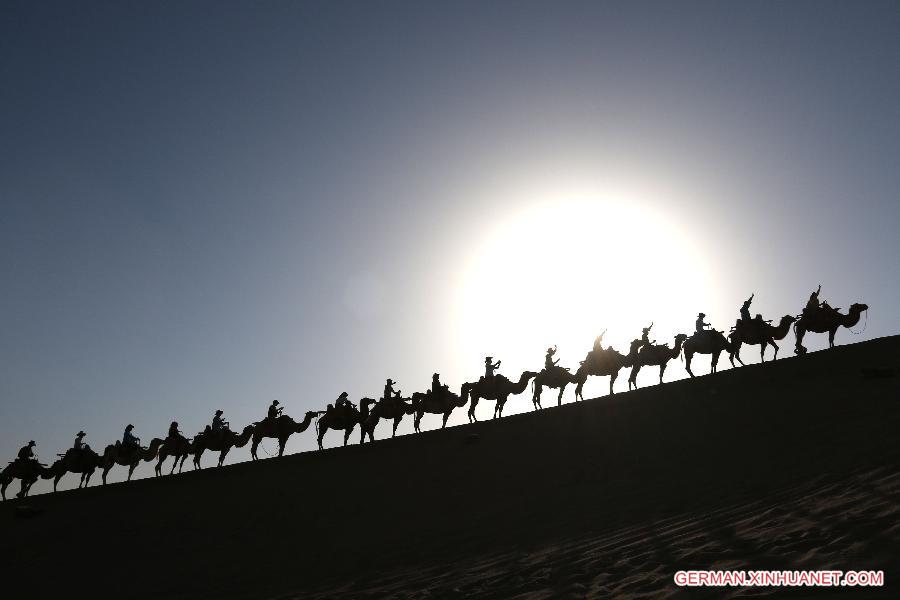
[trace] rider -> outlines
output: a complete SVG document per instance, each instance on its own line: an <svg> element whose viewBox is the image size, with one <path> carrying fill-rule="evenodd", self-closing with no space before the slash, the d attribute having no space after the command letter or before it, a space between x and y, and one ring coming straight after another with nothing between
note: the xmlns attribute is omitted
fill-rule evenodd
<svg viewBox="0 0 900 600"><path fill-rule="evenodd" d="M383 395L383 399L389 401L393 398L394 394L393 386L396 382L389 378L388 378L384 387Z"/></svg>
<svg viewBox="0 0 900 600"><path fill-rule="evenodd" d="M749 309L751 303L755 295L755 293L742 304L740 311L740 316L742 321L746 322L750 322L751 320Z"/></svg>
<svg viewBox="0 0 900 600"><path fill-rule="evenodd" d="M442 397L449 387L440 383L440 376L438 373L434 373L432 379L432 385L431 392L434 398Z"/></svg>
<svg viewBox="0 0 900 600"><path fill-rule="evenodd" d="M495 369L499 368L502 361L498 360L495 365L492 361L493 361L493 357L489 356L485 358L485 379L489 380L493 378Z"/></svg>
<svg viewBox="0 0 900 600"><path fill-rule="evenodd" d="M816 310L820 305L819 301L818 296L821 291L821 285L819 285L816 291L810 294L810 296L804 310L805 313L809 313Z"/></svg>
<svg viewBox="0 0 900 600"><path fill-rule="evenodd" d="M345 409L343 408L349 409L355 406L349 401L347 392L342 392L339 396L334 405L335 409L340 410Z"/></svg>
<svg viewBox="0 0 900 600"><path fill-rule="evenodd" d="M221 434L226 429L230 427L230 423L222 418L223 412L220 408L215 413L211 426L212 431L217 434Z"/></svg>
<svg viewBox="0 0 900 600"><path fill-rule="evenodd" d="M598 353L603 350L602 345L602 341L606 331L605 329L594 341L593 348L593 352Z"/></svg>
<svg viewBox="0 0 900 600"><path fill-rule="evenodd" d="M134 448L138 448L140 443L140 439L133 435L132 431L134 427L133 424L129 424L125 429L122 442L123 445Z"/></svg>
<svg viewBox="0 0 900 600"><path fill-rule="evenodd" d="M26 462L30 460L37 460L32 449L36 445L35 441L31 440L27 445L22 447L19 451L17 457L18 461Z"/></svg>
<svg viewBox="0 0 900 600"><path fill-rule="evenodd" d="M653 343L649 339L649 332L654 324L651 321L651 325L642 329L642 336L641 338L642 346L649 346Z"/></svg>
<svg viewBox="0 0 900 600"><path fill-rule="evenodd" d="M78 452L82 451L85 447L85 445L82 441L86 434L83 430L80 430L76 436L74 442L73 446L73 450Z"/></svg>
<svg viewBox="0 0 900 600"><path fill-rule="evenodd" d="M557 347L555 346L547 349L547 352L545 358L545 370L550 370L554 367L558 365L559 359L554 362L553 357L557 351Z"/></svg>
<svg viewBox="0 0 900 600"><path fill-rule="evenodd" d="M168 432L168 439L174 440L183 439L182 432L178 429L178 425L177 421L173 421L170 425Z"/></svg>
<svg viewBox="0 0 900 600"><path fill-rule="evenodd" d="M705 323L705 313L700 312L697 319L695 323L695 327L696 333L703 333L710 325L707 323Z"/></svg>
<svg viewBox="0 0 900 600"><path fill-rule="evenodd" d="M273 420L277 419L282 414L282 409L279 405L279 401L274 399L268 409L267 416L268 419Z"/></svg>

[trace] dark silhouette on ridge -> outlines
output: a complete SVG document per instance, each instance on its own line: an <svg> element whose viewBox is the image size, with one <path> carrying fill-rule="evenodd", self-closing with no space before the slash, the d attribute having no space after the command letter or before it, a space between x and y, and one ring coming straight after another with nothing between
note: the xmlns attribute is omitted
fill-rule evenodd
<svg viewBox="0 0 900 600"><path fill-rule="evenodd" d="M857 324L863 311L868 311L868 305L861 303L855 303L851 305L847 314L840 313L840 308L833 308L825 302L816 306L811 305L818 297L818 291L811 295L810 299L800 318L794 325L794 329L796 337L795 354L804 354L808 350L801 344L806 332L823 333L828 333L829 348L834 348L834 339L838 328L842 326L849 328Z"/></svg>
<svg viewBox="0 0 900 600"><path fill-rule="evenodd" d="M582 390L588 376L610 376L609 392L611 396L614 392L613 387L621 368L632 367L637 357L638 351L642 344L640 339L632 340L628 355L623 355L611 347L598 350L598 344L596 340L594 348L588 352L585 359L581 362L575 376L577 382L575 390L576 400L583 400ZM597 340L602 340L602 336Z"/></svg>
<svg viewBox="0 0 900 600"><path fill-rule="evenodd" d="M307 429L319 412L311 411L307 412L302 422L297 422L287 415L281 414L281 410L277 409L275 418L268 417L261 421L253 424L251 451L251 459L258 460L257 450L262 438L277 438L279 446L278 457L282 456L288 439L293 433L301 433Z"/></svg>
<svg viewBox="0 0 900 600"><path fill-rule="evenodd" d="M494 418L501 417L504 406L510 395L518 395L526 390L529 380L537 376L537 372L524 371L517 382L513 382L500 373L489 378L485 376L480 378L477 382L462 384L469 395L470 407L468 413L469 422L477 421L475 410L478 403L482 399L496 402L494 409Z"/></svg>
<svg viewBox="0 0 900 600"><path fill-rule="evenodd" d="M637 358L632 367L631 373L629 377L629 390L633 389L637 389L636 378L639 372L643 366L660 366L659 379L659 383L662 383L663 377L668 361L679 356L684 342L688 336L684 334L676 334L674 347L670 349L667 344L645 344L640 348ZM645 336L649 328L644 330Z"/></svg>
<svg viewBox="0 0 900 600"><path fill-rule="evenodd" d="M711 364L711 373L715 373L720 356L723 351L728 351L730 363L734 366L732 356L732 342L725 337L724 332L715 329L705 322L705 313L700 312L695 323L695 332L684 341L683 348L685 359L685 368L690 377L694 377L691 367L691 362L694 354L698 353L712 355Z"/></svg>
<svg viewBox="0 0 900 600"><path fill-rule="evenodd" d="M558 400L558 405L561 405L563 396L566 386L570 383L583 383L586 379L586 374L582 374L577 377L566 368L558 365L559 360L554 361L553 358L557 350L556 346L548 349L545 358L545 364L544 368L534 379L532 383L533 387L533 404L536 410L541 408L541 396L543 387L548 387L554 389L559 389Z"/></svg>

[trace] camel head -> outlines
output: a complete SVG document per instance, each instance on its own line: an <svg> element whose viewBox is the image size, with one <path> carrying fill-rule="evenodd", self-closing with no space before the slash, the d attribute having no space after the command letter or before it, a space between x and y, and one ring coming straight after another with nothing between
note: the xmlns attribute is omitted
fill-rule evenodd
<svg viewBox="0 0 900 600"><path fill-rule="evenodd" d="M868 305L863 303L855 303L850 306L849 312L852 314L855 313L860 313L869 309Z"/></svg>

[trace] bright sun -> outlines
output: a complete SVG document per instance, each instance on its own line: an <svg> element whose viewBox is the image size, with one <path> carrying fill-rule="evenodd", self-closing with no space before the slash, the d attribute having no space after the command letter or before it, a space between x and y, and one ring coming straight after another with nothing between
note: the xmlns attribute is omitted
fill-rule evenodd
<svg viewBox="0 0 900 600"><path fill-rule="evenodd" d="M558 344L561 364L574 370L589 349L595 336L608 328L605 342L624 352L630 340L639 337L641 328L654 322L653 335L661 343L692 324L700 298L708 301L712 295L703 259L685 230L668 216L649 209L634 201L610 201L582 197L532 204L488 233L470 260L459 287L457 329L458 345L469 366L488 353L503 360L507 375L518 375L517 369L537 370L542 366L544 349Z"/></svg>

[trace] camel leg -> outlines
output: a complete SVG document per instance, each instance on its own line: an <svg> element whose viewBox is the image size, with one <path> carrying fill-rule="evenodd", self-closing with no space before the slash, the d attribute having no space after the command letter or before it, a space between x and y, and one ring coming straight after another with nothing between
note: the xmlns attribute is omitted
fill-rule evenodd
<svg viewBox="0 0 900 600"><path fill-rule="evenodd" d="M202 455L204 451L201 447L201 449L196 450L192 460L195 470L200 469L201 467L200 463ZM253 446L251 450L251 456L254 461L256 459L255 454L255 446Z"/></svg>
<svg viewBox="0 0 900 600"><path fill-rule="evenodd" d="M108 467L104 466L102 473L102 485L106 485L107 483L107 475L111 467Z"/></svg>
<svg viewBox="0 0 900 600"><path fill-rule="evenodd" d="M468 412L469 423L477 422L477 418L475 414L475 409L479 400L478 396L472 395L470 402L470 408Z"/></svg>
<svg viewBox="0 0 900 600"><path fill-rule="evenodd" d="M57 486L63 475L64 474L59 474L54 477L53 484L53 488L54 494L57 490Z"/></svg>
<svg viewBox="0 0 900 600"><path fill-rule="evenodd" d="M806 330L802 327L796 327L795 330L796 339L795 348L795 354L801 355L807 352L806 348L802 345L802 341L805 335Z"/></svg>
<svg viewBox="0 0 900 600"><path fill-rule="evenodd" d="M282 457L286 446L287 438L278 438L279 448L279 452L278 457ZM346 436L345 438L345 446L346 444Z"/></svg>
<svg viewBox="0 0 900 600"><path fill-rule="evenodd" d="M659 383L662 384L663 382L663 377L667 364L668 363L664 363L660 366Z"/></svg>
<svg viewBox="0 0 900 600"><path fill-rule="evenodd" d="M716 373L717 371L717 364L720 356L719 352L713 354L711 368L711 373Z"/></svg>
<svg viewBox="0 0 900 600"><path fill-rule="evenodd" d="M396 435L396 431L402 419L402 416L398 417L396 417L393 422L392 433L392 437L393 439ZM371 437L372 434L370 432L370 441L374 441Z"/></svg>
<svg viewBox="0 0 900 600"><path fill-rule="evenodd" d="M618 371L615 372L610 375L609 395L613 395L614 391L613 387L616 380L617 379Z"/></svg>
<svg viewBox="0 0 900 600"><path fill-rule="evenodd" d="M779 347L776 342L772 338L769 342L775 349L774 355L772 361L776 360L779 349Z"/></svg>
<svg viewBox="0 0 900 600"><path fill-rule="evenodd" d="M420 433L420 427L419 427L421 419L421 413L417 413L414 417L414 429L416 433Z"/></svg>
<svg viewBox="0 0 900 600"><path fill-rule="evenodd" d="M129 465L129 470L128 474L127 481L130 481L132 475L137 466L137 463L132 463L134 464Z"/></svg>
<svg viewBox="0 0 900 600"><path fill-rule="evenodd" d="M446 426L447 421L451 413L447 412L446 411L443 416L441 428L445 428Z"/></svg>
<svg viewBox="0 0 900 600"><path fill-rule="evenodd" d="M344 439L343 446L346 446L350 435L352 431L352 429L348 429L344 431Z"/></svg>
<svg viewBox="0 0 900 600"><path fill-rule="evenodd" d="M583 400L583 394L582 396L583 386L584 382L579 381L576 386L575 391L575 399L576 401Z"/></svg>
<svg viewBox="0 0 900 600"><path fill-rule="evenodd" d="M220 457L219 455L218 465L219 467L223 466L224 462L225 459L230 451L231 446L227 446L227 447L220 451Z"/></svg>
<svg viewBox="0 0 900 600"><path fill-rule="evenodd" d="M542 386L536 385L534 389L533 398L533 404L536 411L541 408L540 400L542 392Z"/></svg>
<svg viewBox="0 0 900 600"><path fill-rule="evenodd" d="M561 406L562 401L562 397L564 393L565 389L565 386L561 386L558 396L558 406Z"/></svg>
<svg viewBox="0 0 900 600"><path fill-rule="evenodd" d="M6 497L5 493L7 488L12 480L10 479L8 480L4 478L0 483L0 498L5 501Z"/></svg>
<svg viewBox="0 0 900 600"><path fill-rule="evenodd" d="M328 429L325 427L320 427L319 430L317 440L319 450L323 450L323 440L325 433Z"/></svg>
<svg viewBox="0 0 900 600"><path fill-rule="evenodd" d="M685 352L685 368L687 372L691 378L695 377L690 368L693 356L693 353Z"/></svg>
<svg viewBox="0 0 900 600"><path fill-rule="evenodd" d="M170 470L170 475L173 475L176 467L179 461L179 457L180 456L176 455L173 458L173 462L172 466Z"/></svg>
<svg viewBox="0 0 900 600"><path fill-rule="evenodd" d="M251 456L252 460L258 460L257 454L257 450L259 445L262 438L256 438L254 435L251 446ZM320 433L319 442L319 446L321 450L321 435ZM198 459L199 462L199 456Z"/></svg>
<svg viewBox="0 0 900 600"><path fill-rule="evenodd" d="M829 348L833 348L834 346L834 341L836 334L837 330L836 328L829 331Z"/></svg>

